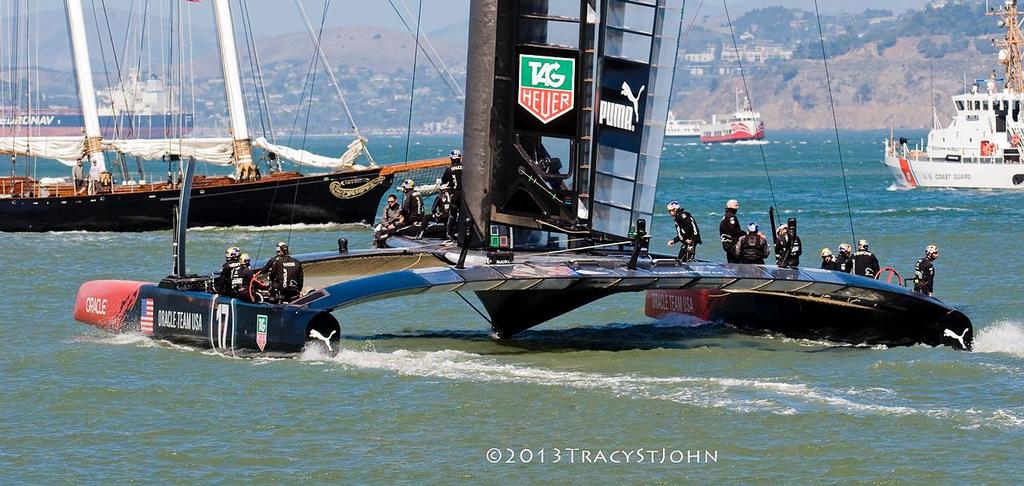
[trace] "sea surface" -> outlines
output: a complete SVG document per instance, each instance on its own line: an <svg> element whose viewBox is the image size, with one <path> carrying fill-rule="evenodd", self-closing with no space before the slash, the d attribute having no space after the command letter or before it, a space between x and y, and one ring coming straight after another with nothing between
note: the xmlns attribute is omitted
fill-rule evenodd
<svg viewBox="0 0 1024 486"><path fill-rule="evenodd" d="M747 483L792 484L828 482L1019 484L1024 470L1024 232L1024 192L948 190L895 190L881 159L883 133L842 133L841 139L854 226L852 233L834 133L773 131L765 144L705 146L679 138L666 141L657 206L676 198L697 218L705 235L699 258L723 259L715 237L726 199L740 199L742 224L755 220L767 228L769 205L799 219L806 264L816 264L819 248L866 237L882 262L908 276L927 244L940 245L936 296L964 311L975 323L974 352L922 346L893 348L854 346L739 333L724 324L698 326L646 319L641 294L609 298L501 343L490 340L486 323L456 295L422 296L371 303L335 314L343 324L342 352L332 359L311 352L293 359L235 359L129 335L110 335L72 320L73 299L80 282L102 277L156 281L171 271L170 232L0 234L0 484L323 483L334 484L451 483ZM289 240L295 253L332 249L341 235L357 247L369 247L369 227L336 225L190 230L189 270L207 273L219 266L226 245L266 258L278 240ZM412 158L444 155L460 141L454 137L414 141ZM371 149L380 162L404 159L404 138L372 140ZM661 209L654 223L654 247L661 249L673 233ZM308 139L307 149L340 154L348 140ZM39 162L37 175L64 175L66 169Z"/></svg>

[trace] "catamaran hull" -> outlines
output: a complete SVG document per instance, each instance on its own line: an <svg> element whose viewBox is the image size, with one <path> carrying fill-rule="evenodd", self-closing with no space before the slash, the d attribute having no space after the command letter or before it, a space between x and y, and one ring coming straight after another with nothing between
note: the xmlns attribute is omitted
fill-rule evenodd
<svg viewBox="0 0 1024 486"><path fill-rule="evenodd" d="M645 311L648 316L660 319L686 317L703 321L727 323L743 330L777 333L794 338L873 345L902 346L925 344L932 346L946 345L958 349L970 349L974 337L970 320L960 312L937 306L923 306L911 312L844 304L824 297L800 296L778 293L697 289L693 290L658 290L647 292Z"/></svg>
<svg viewBox="0 0 1024 486"><path fill-rule="evenodd" d="M380 200L393 183L393 174L381 175L379 169L365 171L274 179L266 178L262 181L192 189L188 227L259 226L285 224L370 223L374 219ZM175 190L165 190L88 196L0 199L0 231L15 232L82 231L111 231L130 232L172 229L172 211L178 202L179 193Z"/></svg>
<svg viewBox="0 0 1024 486"><path fill-rule="evenodd" d="M113 333L135 333L152 338L201 349L209 349L229 356L243 356L257 354L265 356L292 355L301 352L308 342L319 343L309 337L311 331L315 330L331 342L331 350L337 350L337 343L340 339L340 325L329 312L302 309L283 305L250 303L210 293L163 288L151 283L131 281L101 280L88 282L82 285L77 295L74 313L75 319Z"/></svg>
<svg viewBox="0 0 1024 486"><path fill-rule="evenodd" d="M949 161L942 159L909 159L886 154L885 163L892 173L896 184L904 188L930 187L935 188L1009 189L1024 189L1024 163L1004 162L995 163L990 159L977 160Z"/></svg>

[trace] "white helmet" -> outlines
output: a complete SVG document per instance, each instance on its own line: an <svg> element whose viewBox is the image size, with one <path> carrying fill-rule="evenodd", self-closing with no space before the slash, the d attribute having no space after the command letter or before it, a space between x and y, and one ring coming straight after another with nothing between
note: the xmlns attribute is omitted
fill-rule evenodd
<svg viewBox="0 0 1024 486"><path fill-rule="evenodd" d="M750 222L747 227L749 232L757 232L759 229L759 225L754 222Z"/></svg>
<svg viewBox="0 0 1024 486"><path fill-rule="evenodd" d="M734 199L730 199L726 204L726 209L739 209L739 202Z"/></svg>
<svg viewBox="0 0 1024 486"><path fill-rule="evenodd" d="M861 250L867 250L869 246L869 245L868 241L864 239L860 239L858 243L858 249Z"/></svg>
<svg viewBox="0 0 1024 486"><path fill-rule="evenodd" d="M925 252L926 256L929 255L937 255L939 252L938 247L935 245L928 245Z"/></svg>
<svg viewBox="0 0 1024 486"><path fill-rule="evenodd" d="M455 160L461 160L462 158L462 153L459 149L455 149L450 152L450 159L454 161Z"/></svg>
<svg viewBox="0 0 1024 486"><path fill-rule="evenodd" d="M853 246L848 243L843 243L839 245L839 253L848 255L853 252L852 251L852 247Z"/></svg>
<svg viewBox="0 0 1024 486"><path fill-rule="evenodd" d="M251 263L251 259L250 255L246 253L242 253L240 257L240 260L242 263L247 265Z"/></svg>
<svg viewBox="0 0 1024 486"><path fill-rule="evenodd" d="M667 210L672 211L677 211L681 209L681 207L678 201L674 200L667 204Z"/></svg>
<svg viewBox="0 0 1024 486"><path fill-rule="evenodd" d="M237 247L228 247L225 253L226 260L237 260L241 254L241 250Z"/></svg>
<svg viewBox="0 0 1024 486"><path fill-rule="evenodd" d="M834 256L830 249L826 247L821 250L820 255L823 258L830 257Z"/></svg>
<svg viewBox="0 0 1024 486"><path fill-rule="evenodd" d="M401 188L406 191L409 191L414 189L415 185L414 181L411 179L407 179L401 183Z"/></svg>

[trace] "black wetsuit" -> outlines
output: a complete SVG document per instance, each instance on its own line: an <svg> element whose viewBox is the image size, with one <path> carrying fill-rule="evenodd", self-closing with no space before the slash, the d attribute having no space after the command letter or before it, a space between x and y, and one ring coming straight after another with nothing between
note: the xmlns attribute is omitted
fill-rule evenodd
<svg viewBox="0 0 1024 486"><path fill-rule="evenodd" d="M461 161L452 163L445 171L440 181L449 188L450 196L450 209L448 213L448 220L446 223L446 234L448 239L455 240L456 236L461 205L462 195L462 177L463 167Z"/></svg>
<svg viewBox="0 0 1024 486"><path fill-rule="evenodd" d="M423 234L424 238L449 238L448 231L450 218L453 207L451 203L451 194L448 190L440 192L434 200L428 222Z"/></svg>
<svg viewBox="0 0 1024 486"><path fill-rule="evenodd" d="M232 260L224 262L220 274L215 278L214 282L215 290L219 294L231 296L232 294L231 286L232 274L235 269L242 266L241 262L237 260Z"/></svg>
<svg viewBox="0 0 1024 486"><path fill-rule="evenodd" d="M836 263L839 268L837 270L847 273L852 273L853 265L853 259L842 254L839 254L836 258Z"/></svg>
<svg viewBox="0 0 1024 486"><path fill-rule="evenodd" d="M864 276L870 278L875 278L879 271L880 267L877 257L873 253L868 250L860 250L853 254L853 273L857 275Z"/></svg>
<svg viewBox="0 0 1024 486"><path fill-rule="evenodd" d="M823 260L820 268L824 270L839 271L841 270L840 264L834 259L830 260Z"/></svg>
<svg viewBox="0 0 1024 486"><path fill-rule="evenodd" d="M728 209L720 224L720 236L722 245L729 263L739 263L739 259L736 253L736 245L740 238L745 234L740 227L736 214L736 210Z"/></svg>
<svg viewBox="0 0 1024 486"><path fill-rule="evenodd" d="M269 278L271 293L282 302L290 302L300 295L303 285L303 271L301 262L288 255L278 255L267 262L262 272L267 274Z"/></svg>
<svg viewBox="0 0 1024 486"><path fill-rule="evenodd" d="M776 262L779 267L795 267L799 266L799 259L802 254L802 241L798 235L793 242L791 250L786 261L782 261L790 242L790 236L788 233L777 239L775 248Z"/></svg>
<svg viewBox="0 0 1024 486"><path fill-rule="evenodd" d="M257 273L247 265L243 264L232 269L230 283L230 296L249 302L254 301L250 292Z"/></svg>
<svg viewBox="0 0 1024 486"><path fill-rule="evenodd" d="M694 261L696 254L696 245L702 243L699 227L691 214L682 210L678 210L674 217L677 233L676 237L672 241L681 245L677 259L684 262Z"/></svg>
<svg viewBox="0 0 1024 486"><path fill-rule="evenodd" d="M756 233L749 233L740 239L736 245L735 252L740 263L749 264L765 264L764 258L770 255L766 238Z"/></svg>
<svg viewBox="0 0 1024 486"><path fill-rule="evenodd" d="M405 192L401 208L401 217L402 215L401 227L397 229L396 233L401 235L417 237L422 233L424 221L424 207L422 199L418 193L413 191Z"/></svg>
<svg viewBox="0 0 1024 486"><path fill-rule="evenodd" d="M935 269L930 257L925 257L918 261L915 267L914 286L914 291L927 295L932 295L934 290Z"/></svg>

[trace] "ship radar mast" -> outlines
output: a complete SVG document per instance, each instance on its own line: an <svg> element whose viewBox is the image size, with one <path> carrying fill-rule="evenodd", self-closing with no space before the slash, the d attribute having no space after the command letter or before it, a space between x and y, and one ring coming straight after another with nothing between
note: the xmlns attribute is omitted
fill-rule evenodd
<svg viewBox="0 0 1024 486"><path fill-rule="evenodd" d="M990 11L985 14L999 17L999 27L1006 28L1007 32L1003 40L993 40L993 44L1000 49L998 54L1000 63L1005 66L1006 76L1006 87L1013 93L1024 93L1024 63L1022 63L1022 50L1024 50L1024 35L1021 30L1021 23L1018 9L1017 0L1005 0L1003 8L997 11Z"/></svg>

